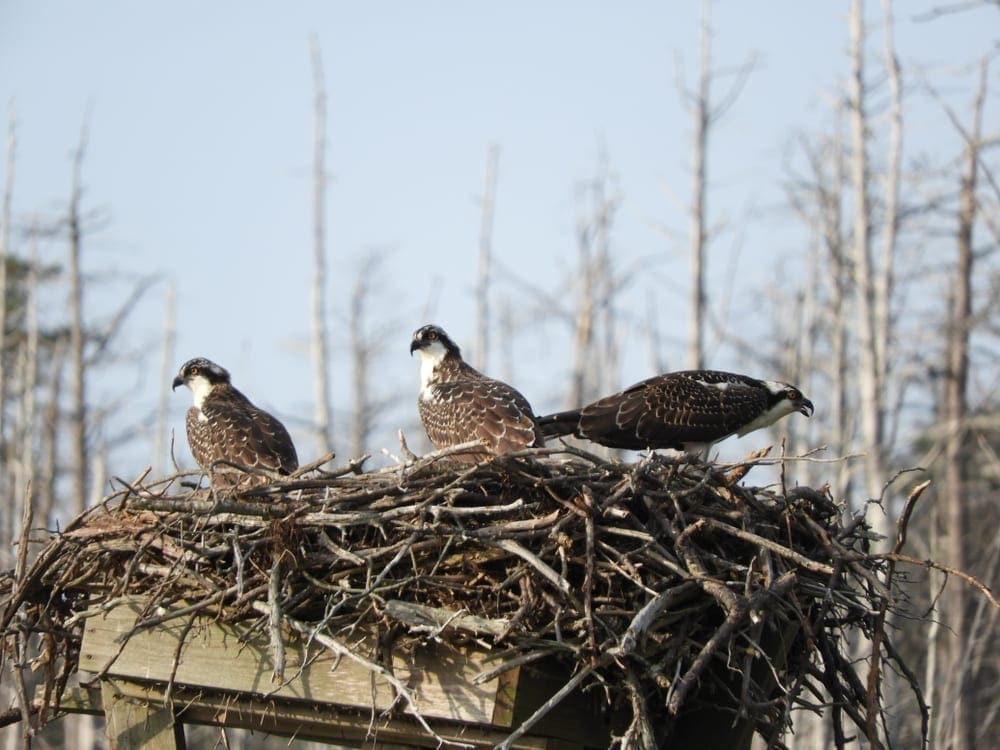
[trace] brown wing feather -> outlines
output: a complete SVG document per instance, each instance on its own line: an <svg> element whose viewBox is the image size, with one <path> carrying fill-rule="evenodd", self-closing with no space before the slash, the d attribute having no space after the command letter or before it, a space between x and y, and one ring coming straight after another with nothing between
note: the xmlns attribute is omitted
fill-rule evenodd
<svg viewBox="0 0 1000 750"><path fill-rule="evenodd" d="M418 400L418 409L425 429L432 443L439 449L472 441L480 442L486 450L461 456L465 460L480 460L488 454L504 454L544 444L544 439L526 398L515 389L504 383L483 376L435 384L431 390L431 398Z"/></svg>
<svg viewBox="0 0 1000 750"><path fill-rule="evenodd" d="M207 472L215 462L224 460L252 468L264 468L288 474L298 467L296 450L289 434L282 424L270 414L257 408L236 389L227 388L214 391L201 405L205 420L199 418L197 408L189 410L187 421L189 443L196 461ZM245 482L245 478L223 467L213 472L213 483L228 485ZM267 483L267 478L260 477L257 483Z"/></svg>

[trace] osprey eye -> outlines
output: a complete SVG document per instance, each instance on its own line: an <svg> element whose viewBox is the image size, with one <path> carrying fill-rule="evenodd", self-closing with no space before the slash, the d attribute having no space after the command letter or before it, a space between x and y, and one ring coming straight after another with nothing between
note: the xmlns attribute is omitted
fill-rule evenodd
<svg viewBox="0 0 1000 750"><path fill-rule="evenodd" d="M432 341L437 340L438 336L437 332L433 331L429 331L427 335L428 340Z"/></svg>
<svg viewBox="0 0 1000 750"><path fill-rule="evenodd" d="M798 400L801 398L801 394L797 390L793 388L789 388L786 392L786 397L791 400Z"/></svg>
<svg viewBox="0 0 1000 750"><path fill-rule="evenodd" d="M191 377L192 376L198 375L199 371L199 367L192 367L189 372L190 372Z"/></svg>

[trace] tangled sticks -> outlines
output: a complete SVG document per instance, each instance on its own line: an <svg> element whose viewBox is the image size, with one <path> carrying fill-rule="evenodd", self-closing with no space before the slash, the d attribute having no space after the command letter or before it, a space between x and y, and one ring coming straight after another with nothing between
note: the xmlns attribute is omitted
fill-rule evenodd
<svg viewBox="0 0 1000 750"><path fill-rule="evenodd" d="M754 462L723 468L650 456L632 464L603 460L572 449L537 449L471 466L449 467L439 454L364 474L356 461L338 473L299 475L257 492L268 500L216 498L180 487L180 477L128 485L58 533L0 594L6 650L16 634L38 637L45 684L42 719L75 668L83 623L123 597L141 595L146 602L136 630L198 612L268 634L279 674L283 667L282 624L309 635L317 643L343 649L338 634L357 629L395 634L396 642L474 643L503 653L503 662L479 680L536 660L562 663L565 686L512 734L507 744L533 726L554 704L578 687L598 697L618 747L654 747L687 731L685 716L721 713L723 730L739 725L779 748L793 707L826 708L839 746L845 746L844 717L878 746L879 693L866 685L867 667L850 657L847 636L854 630L874 640L876 662L898 659L882 623L894 596L886 556L868 554L869 530L859 517L847 523L826 493L802 487L782 493L738 484ZM350 654L379 671L372 654Z"/></svg>

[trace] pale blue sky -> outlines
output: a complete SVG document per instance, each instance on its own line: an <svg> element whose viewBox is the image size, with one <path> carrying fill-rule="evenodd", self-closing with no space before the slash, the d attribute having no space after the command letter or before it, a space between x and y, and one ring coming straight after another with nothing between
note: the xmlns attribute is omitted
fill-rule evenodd
<svg viewBox="0 0 1000 750"><path fill-rule="evenodd" d="M417 363L407 356L410 332L421 324L431 289L439 289L432 317L468 349L471 343L479 206L487 149L492 142L501 148L493 249L505 265L563 297L576 252L573 227L582 208L575 186L593 174L600 141L604 143L622 198L612 241L620 265L652 264L633 285L635 320L642 320L653 296L666 334L664 361L682 367L687 225L680 203L687 202L690 119L676 92L677 62L682 59L690 82L696 65L697 2L438 2L162 3L1 0L0 5L0 98L12 105L18 133L14 210L19 219L63 210L68 192L71 154L89 105L89 144L84 171L86 206L106 210L111 223L85 241L85 267L93 273L160 274L176 283L179 305L176 365L195 355L208 356L232 370L237 387L290 422L306 461L317 452L297 424L311 415L312 388L307 351L311 250L312 79L308 38L317 35L323 56L328 96L328 244L335 414L349 412L345 356L347 296L362 254L371 247L387 249L383 290L373 298L372 326L391 321L377 377L384 392L403 394L373 450L394 446L395 427L415 420ZM710 156L712 218L730 225L713 250L710 294L728 294L732 276L759 288L797 282L786 259L805 251L803 233L783 202L785 164L797 134L830 123L830 93L847 72L847 2L726 2L714 4L715 65L732 69L754 56L756 69L716 132ZM946 77L997 42L998 14L989 8L925 23L909 15L932 2L897 3L897 42L903 65L919 64L932 76ZM522 332L515 345L514 379L540 413L561 408L571 331L541 314L506 281L496 291L510 300ZM148 295L131 327L131 342L153 341L147 377L122 411L145 416L155 407L163 286ZM945 125L933 108L915 98L908 111L908 154L935 153ZM758 295L737 295L725 322L741 338L761 341L769 334ZM625 339L622 386L652 374L644 340L637 332ZM87 308L94 317L112 308L122 288L90 288ZM722 348L712 349L712 365L775 378ZM172 400L179 435L189 396L178 392ZM141 450L111 468L126 475L145 460ZM48 243L41 250L47 259L61 260L64 245ZM881 56L881 30L875 27L869 48ZM878 23L881 4L869 1L868 16ZM94 383L101 394L115 386Z"/></svg>

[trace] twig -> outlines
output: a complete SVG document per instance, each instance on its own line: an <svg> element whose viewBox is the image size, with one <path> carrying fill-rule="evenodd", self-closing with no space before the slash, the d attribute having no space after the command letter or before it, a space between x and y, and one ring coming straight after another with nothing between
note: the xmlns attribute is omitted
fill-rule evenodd
<svg viewBox="0 0 1000 750"><path fill-rule="evenodd" d="M801 567L825 575L830 575L834 572L831 566L814 561L795 551L783 545L755 534L720 522L712 518L703 518L692 524L692 533L698 525L714 529L752 543L769 550L794 562Z"/></svg>
<svg viewBox="0 0 1000 750"><path fill-rule="evenodd" d="M571 585L567 580L539 558L517 542L510 539L502 539L489 542L494 546L517 556L525 561L562 592L569 597L571 593Z"/></svg>
<svg viewBox="0 0 1000 750"><path fill-rule="evenodd" d="M747 616L751 608L756 609L763 609L766 601L771 597L780 598L786 595L796 581L796 574L790 571L777 578L769 588L758 592L750 599L741 599L738 605L728 614L727 618L701 650L688 670L674 689L667 706L669 712L676 716L684 702L688 693L719 647L724 643Z"/></svg>
<svg viewBox="0 0 1000 750"><path fill-rule="evenodd" d="M268 590L268 628L274 664L272 674L272 682L280 683L284 680L285 664L285 652L281 629L282 615L280 597L282 575L281 556L280 552L275 552L270 571Z"/></svg>
<svg viewBox="0 0 1000 750"><path fill-rule="evenodd" d="M385 611L387 616L413 628L432 628L437 632L447 627L480 635L489 635L498 636L505 632L509 623L505 620L485 618L448 610L443 608L430 607L411 602L391 599L385 603Z"/></svg>
<svg viewBox="0 0 1000 750"><path fill-rule="evenodd" d="M994 607L1000 608L1000 604L988 586L975 576L961 570L930 560L917 558L899 553L892 552L888 553L876 553L870 556L874 559L881 559L899 563L904 563L927 568L933 568L962 579L982 593Z"/></svg>

